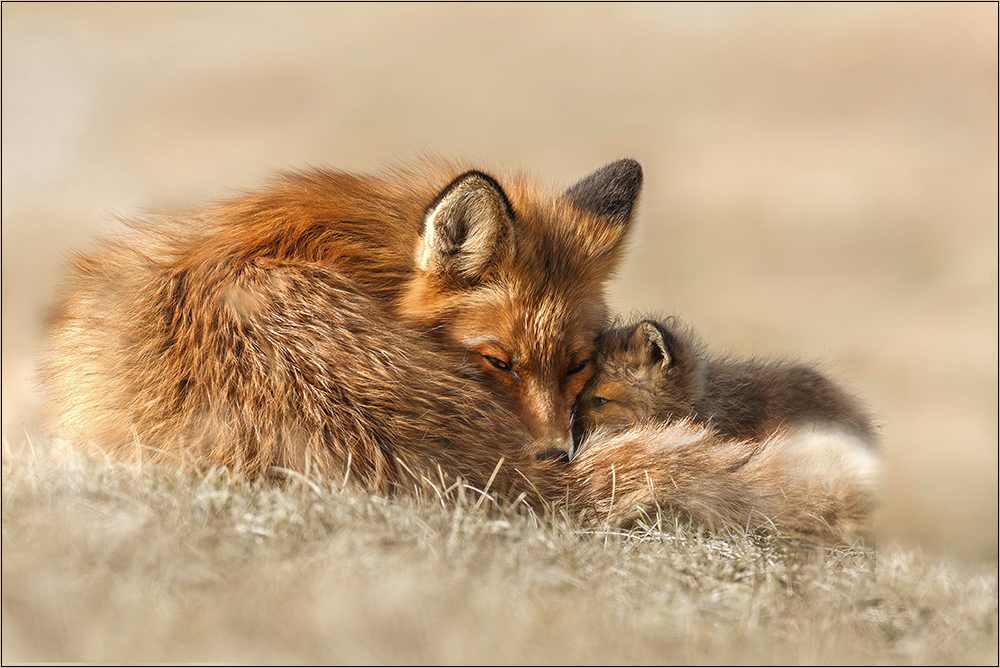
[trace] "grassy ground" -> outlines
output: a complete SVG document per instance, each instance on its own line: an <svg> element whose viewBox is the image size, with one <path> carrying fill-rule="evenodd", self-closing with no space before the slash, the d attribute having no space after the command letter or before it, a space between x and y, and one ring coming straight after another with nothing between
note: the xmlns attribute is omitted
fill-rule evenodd
<svg viewBox="0 0 1000 668"><path fill-rule="evenodd" d="M282 487L248 484L216 471L193 479L171 471L142 469L7 450L3 466L3 661L319 663L569 663L919 663L997 663L997 566L950 563L898 547L821 550L772 537L702 536L662 520L629 532L587 527L556 513L543 517L520 508L507 512L470 494L449 499L384 499L336 482L296 480Z"/></svg>

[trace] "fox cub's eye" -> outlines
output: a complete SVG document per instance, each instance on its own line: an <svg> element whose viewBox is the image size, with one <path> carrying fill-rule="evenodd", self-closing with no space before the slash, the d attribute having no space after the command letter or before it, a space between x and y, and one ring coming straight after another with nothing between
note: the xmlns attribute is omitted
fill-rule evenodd
<svg viewBox="0 0 1000 668"><path fill-rule="evenodd" d="M596 396L591 399L591 405L595 407L599 407L603 406L609 402L609 400L603 397Z"/></svg>
<svg viewBox="0 0 1000 668"><path fill-rule="evenodd" d="M510 371L511 367L508 363L498 358L486 355L484 357L491 365L500 370L506 371Z"/></svg>
<svg viewBox="0 0 1000 668"><path fill-rule="evenodd" d="M567 371L567 375L572 375L581 372L587 365L589 361L585 360L571 366Z"/></svg>

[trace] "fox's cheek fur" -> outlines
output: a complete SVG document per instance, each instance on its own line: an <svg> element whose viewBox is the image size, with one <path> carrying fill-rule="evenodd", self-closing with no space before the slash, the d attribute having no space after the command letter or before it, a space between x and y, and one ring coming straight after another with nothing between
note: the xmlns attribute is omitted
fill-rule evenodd
<svg viewBox="0 0 1000 668"><path fill-rule="evenodd" d="M573 429L574 441L577 445L586 439L588 435L596 431L616 433L640 421L640 417L631 405L623 402L611 401L599 407L591 406L587 399L581 398L575 411Z"/></svg>
<svg viewBox="0 0 1000 668"><path fill-rule="evenodd" d="M578 449L592 432L616 433L623 430L634 424L645 421L651 409L652 398L636 384L614 374L609 374L607 369L595 369L592 377L583 388L576 402L573 420L573 428L574 442Z"/></svg>

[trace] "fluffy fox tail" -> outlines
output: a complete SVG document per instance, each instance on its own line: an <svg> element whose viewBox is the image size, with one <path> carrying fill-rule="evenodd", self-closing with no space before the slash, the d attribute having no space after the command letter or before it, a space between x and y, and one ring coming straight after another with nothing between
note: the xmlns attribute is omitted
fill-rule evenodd
<svg viewBox="0 0 1000 668"><path fill-rule="evenodd" d="M613 436L596 436L601 442L590 444L573 464L573 487L579 502L597 518L626 523L644 513L655 515L658 510L689 519L695 524L709 528L738 527L749 532L770 528L791 536L826 545L864 538L868 531L868 520L874 505L880 466L878 453L854 437L838 431L784 431L764 441L736 441L720 438L715 432L688 422L637 426Z"/></svg>

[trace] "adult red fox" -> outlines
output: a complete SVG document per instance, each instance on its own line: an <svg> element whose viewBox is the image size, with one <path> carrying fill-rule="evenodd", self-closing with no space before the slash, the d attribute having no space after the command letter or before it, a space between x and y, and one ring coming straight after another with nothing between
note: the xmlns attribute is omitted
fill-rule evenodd
<svg viewBox="0 0 1000 668"><path fill-rule="evenodd" d="M607 165L558 195L546 192L520 176L496 177L439 163L374 177L322 171L284 176L262 191L191 214L132 224L132 233L102 243L94 253L76 258L52 319L46 377L50 395L51 423L59 436L117 457L193 466L224 465L253 478L284 468L323 475L349 475L378 491L406 490L463 478L468 484L619 521L668 506L702 524L757 524L758 492L807 490L814 502L797 508L823 516L780 526L824 540L837 540L848 526L840 500L810 475L800 479L774 461L760 466L761 485L744 472L718 497L732 468L722 440L682 426L651 435L623 433L589 455L570 463L572 403L590 375L594 339L606 322L603 285L618 263L643 178L638 162L623 160ZM704 457L715 445L721 454L715 463ZM675 460L668 464L663 449L675 450Z"/></svg>

